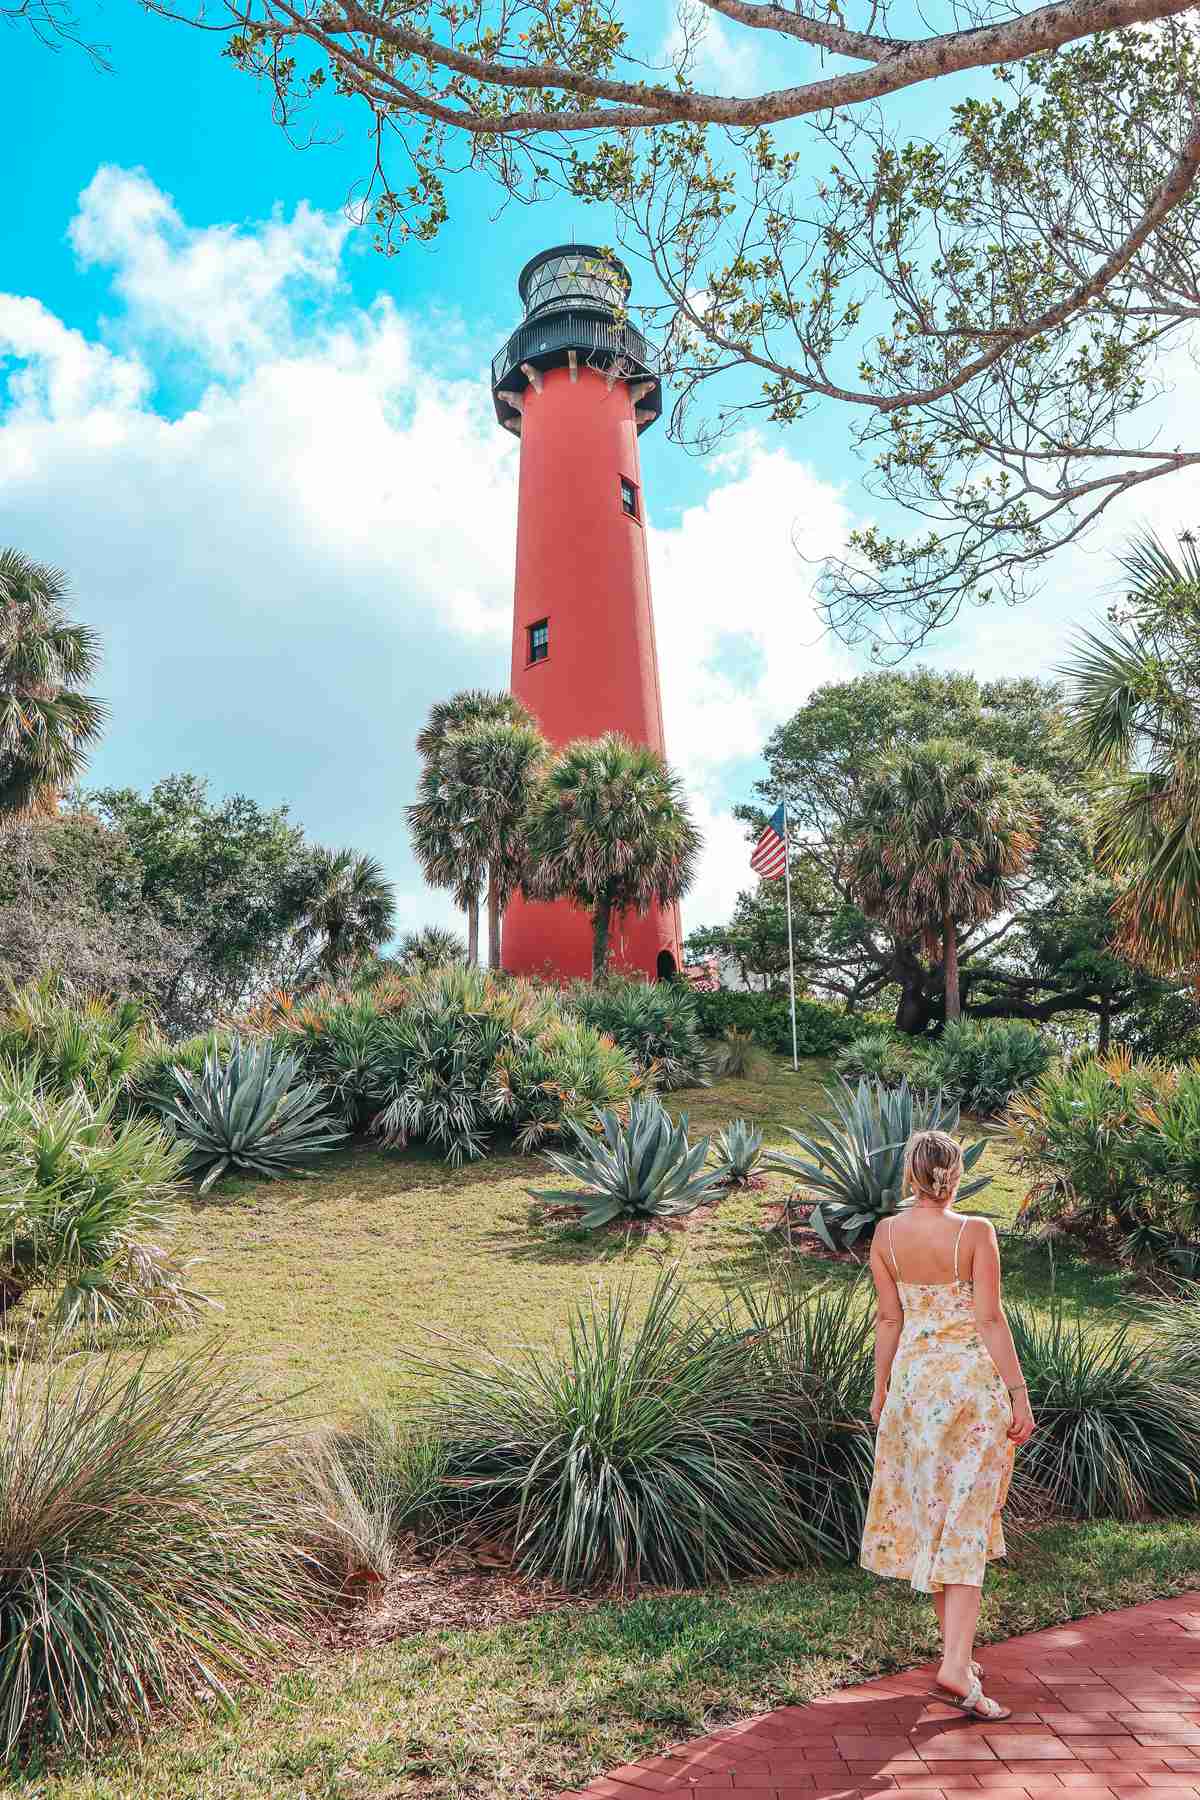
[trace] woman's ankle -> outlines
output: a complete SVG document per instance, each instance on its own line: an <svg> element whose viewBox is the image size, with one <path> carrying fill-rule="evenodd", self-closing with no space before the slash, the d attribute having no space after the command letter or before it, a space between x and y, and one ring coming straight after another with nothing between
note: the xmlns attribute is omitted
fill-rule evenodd
<svg viewBox="0 0 1200 1800"><path fill-rule="evenodd" d="M973 1678L970 1660L960 1661L943 1658L938 1668L938 1679L940 1684L965 1695Z"/></svg>

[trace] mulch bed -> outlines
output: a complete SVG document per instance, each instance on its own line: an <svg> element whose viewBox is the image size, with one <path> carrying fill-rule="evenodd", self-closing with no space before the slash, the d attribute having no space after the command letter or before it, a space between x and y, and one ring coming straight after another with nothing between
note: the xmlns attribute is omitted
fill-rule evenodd
<svg viewBox="0 0 1200 1800"><path fill-rule="evenodd" d="M370 1648L431 1632L483 1629L524 1620L569 1606L577 1608L598 1605L600 1599L564 1592L549 1582L531 1580L515 1574L507 1560L484 1546L477 1550L456 1547L431 1560L419 1559L411 1549L401 1555L400 1566L367 1600L351 1597L335 1605L320 1623L314 1638L324 1649Z"/></svg>

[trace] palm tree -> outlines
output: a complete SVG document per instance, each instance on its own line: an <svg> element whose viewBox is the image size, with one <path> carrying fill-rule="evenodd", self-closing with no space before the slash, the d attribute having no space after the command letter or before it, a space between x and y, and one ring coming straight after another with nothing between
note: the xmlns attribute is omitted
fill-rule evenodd
<svg viewBox="0 0 1200 1800"><path fill-rule="evenodd" d="M458 933L436 926L426 926L418 931L405 934L398 944L395 959L396 965L405 973L420 973L452 963L463 963L466 959L466 945Z"/></svg>
<svg viewBox="0 0 1200 1800"><path fill-rule="evenodd" d="M1064 668L1077 752L1103 776L1094 854L1102 870L1121 885L1114 909L1120 946L1133 958L1162 973L1200 963L1200 554L1195 539L1185 532L1174 553L1150 533L1135 539L1120 563L1132 581L1123 607L1107 630L1079 633L1074 659Z"/></svg>
<svg viewBox="0 0 1200 1800"><path fill-rule="evenodd" d="M36 809L53 811L59 791L70 786L82 773L87 746L100 735L108 710L98 698L80 691L93 677L100 663L100 638L90 627L70 621L66 611L68 588L64 572L33 561L15 548L0 549L0 814Z"/></svg>
<svg viewBox="0 0 1200 1800"><path fill-rule="evenodd" d="M417 858L430 885L452 890L457 904L466 911L468 924L468 963L479 963L479 900L488 872L491 838L476 795L458 771L441 767L450 739L480 726L505 723L535 728L531 714L509 693L468 688L433 706L415 744L424 764L416 803L409 807L410 829ZM493 944L498 955L498 922Z"/></svg>
<svg viewBox="0 0 1200 1800"><path fill-rule="evenodd" d="M377 859L345 849L338 851L320 850L317 854L311 891L295 934L306 976L337 979L351 972L357 963L374 955L393 933L395 912L394 890Z"/></svg>
<svg viewBox="0 0 1200 1800"><path fill-rule="evenodd" d="M536 726L530 720L492 719L476 723L446 736L441 755L442 781L453 782L471 811L463 833L488 871L488 964L492 970L501 967L501 915L526 869L524 826L550 749Z"/></svg>
<svg viewBox="0 0 1200 1800"><path fill-rule="evenodd" d="M921 937L931 958L941 946L947 1020L961 1016L956 933L959 925L979 923L1003 910L1013 899L1012 879L1026 868L1036 842L1039 821L1026 799L1023 783L1012 766L971 747L947 740L933 740L881 758L864 784L860 815L851 827L847 873L852 891L868 915L883 919L900 937Z"/></svg>
<svg viewBox="0 0 1200 1800"><path fill-rule="evenodd" d="M702 840L691 820L679 781L656 752L613 732L595 740L575 740L556 755L537 791L525 829L529 865L521 884L532 899L569 898L590 911L593 929L593 981L607 972L612 914L628 910L643 912L655 901L665 905L676 902L691 884Z"/></svg>

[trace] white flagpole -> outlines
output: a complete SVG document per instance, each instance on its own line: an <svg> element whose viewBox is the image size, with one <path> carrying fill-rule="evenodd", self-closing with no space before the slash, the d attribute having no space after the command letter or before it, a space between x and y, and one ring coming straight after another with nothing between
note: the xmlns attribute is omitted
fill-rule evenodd
<svg viewBox="0 0 1200 1800"><path fill-rule="evenodd" d="M786 802L786 796L783 802L783 815L785 858L785 883L788 933L789 977L793 1054L793 1069L798 1072L797 1029L793 939L792 904L790 882L790 846Z"/></svg>

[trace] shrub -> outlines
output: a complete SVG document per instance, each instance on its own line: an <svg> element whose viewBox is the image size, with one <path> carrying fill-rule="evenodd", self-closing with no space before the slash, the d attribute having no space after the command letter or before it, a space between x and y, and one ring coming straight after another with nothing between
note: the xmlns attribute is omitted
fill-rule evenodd
<svg viewBox="0 0 1200 1800"><path fill-rule="evenodd" d="M406 1004L381 1021L374 1048L382 1103L372 1127L389 1143L402 1146L412 1139L433 1143L453 1165L485 1155L491 1127L505 1110L506 1099L492 1079L498 1062L506 1052L520 1051L559 1017L555 997L526 983L509 983L477 968L451 966L413 984Z"/></svg>
<svg viewBox="0 0 1200 1800"><path fill-rule="evenodd" d="M203 1303L185 1284L185 1271L170 1259L158 1241L173 1228L182 1157L158 1128L146 1120L112 1123L112 1099L96 1103L80 1088L65 1097L37 1089L29 1073L0 1075L0 1314L7 1313L34 1290L56 1294L51 1323L61 1329L153 1323L193 1316Z"/></svg>
<svg viewBox="0 0 1200 1800"><path fill-rule="evenodd" d="M0 1063L30 1072L37 1084L62 1096L81 1086L97 1101L125 1088L150 1049L161 1041L143 1003L132 999L114 1000L94 990L77 989L61 977L47 973L12 992L0 1021Z"/></svg>
<svg viewBox="0 0 1200 1800"><path fill-rule="evenodd" d="M582 1182L582 1190L531 1190L531 1197L545 1203L579 1205L581 1226L590 1230L612 1223L643 1225L667 1222L684 1216L712 1197L728 1171L724 1165L714 1171L705 1170L711 1144L707 1137L694 1146L688 1142L686 1113L676 1125L654 1095L630 1102L626 1120L612 1110L597 1115L600 1137L573 1120L566 1123L574 1150L546 1153L544 1161L562 1176Z"/></svg>
<svg viewBox="0 0 1200 1800"><path fill-rule="evenodd" d="M645 1085L629 1056L609 1037L562 1010L557 992L474 968L448 966L427 975L381 983L370 992L351 996L327 993L299 1005L280 995L254 1022L298 1057L350 1129L371 1129L396 1146L416 1141L434 1144L453 1165L485 1155L497 1124L512 1132L519 1149L530 1150L561 1129L566 1119L590 1117L596 1107L620 1105Z"/></svg>
<svg viewBox="0 0 1200 1800"><path fill-rule="evenodd" d="M299 1060L278 1051L270 1043L244 1044L236 1038L227 1055L211 1049L198 1077L178 1068L176 1095L161 1108L161 1114L177 1134L186 1151L184 1173L200 1176L200 1192L205 1192L230 1170L272 1178L297 1174L301 1164L335 1147L346 1135L325 1112L325 1095L317 1082L300 1080Z"/></svg>
<svg viewBox="0 0 1200 1800"><path fill-rule="evenodd" d="M1030 1089L1046 1071L1056 1055L1054 1043L1034 1026L1018 1019L978 1021L963 1019L948 1023L940 1037L921 1045L933 1082L956 1096L964 1108L978 1115L989 1116L1002 1112L1014 1097Z"/></svg>
<svg viewBox="0 0 1200 1800"><path fill-rule="evenodd" d="M731 1026L718 1041L714 1053L714 1069L723 1078L738 1079L755 1076L759 1071L764 1059L751 1033Z"/></svg>
<svg viewBox="0 0 1200 1800"><path fill-rule="evenodd" d="M643 1315L629 1293L595 1296L572 1316L565 1348L526 1347L510 1361L491 1351L483 1363L455 1358L414 1366L429 1384L416 1412L424 1431L440 1447L443 1461L433 1504L455 1523L511 1544L520 1572L575 1590L633 1584L694 1585L795 1566L819 1551L820 1541L799 1516L769 1449L777 1431L793 1431L794 1402L765 1381L755 1335L722 1311L705 1314L687 1308L677 1283L668 1275L659 1282Z"/></svg>
<svg viewBox="0 0 1200 1800"><path fill-rule="evenodd" d="M1134 1241L1145 1229L1194 1234L1199 1226L1196 1196L1200 1189L1200 1069L1132 1062L1124 1053L1047 1070L1031 1092L1012 1103L1006 1119L1017 1145L1018 1165L1031 1179L1024 1206L1031 1218L1067 1215L1095 1230L1117 1229Z"/></svg>
<svg viewBox="0 0 1200 1800"><path fill-rule="evenodd" d="M1141 1515L1195 1512L1200 1506L1200 1392L1194 1379L1183 1381L1181 1363L1166 1350L1138 1342L1128 1322L1101 1336L1067 1323L1059 1308L1046 1319L1019 1307L1010 1313L1015 1343L1037 1421L1038 1431L1022 1453L1022 1479L1041 1490L1055 1508L1079 1518L1135 1518Z"/></svg>
<svg viewBox="0 0 1200 1800"><path fill-rule="evenodd" d="M744 1186L757 1182L761 1186L761 1179L756 1172L763 1156L763 1132L741 1119L734 1119L716 1136L714 1149L723 1173L723 1179L731 1185Z"/></svg>
<svg viewBox="0 0 1200 1800"><path fill-rule="evenodd" d="M266 1648L298 1628L308 1600L308 1580L288 1541L295 1530L271 1455L282 1435L278 1419L211 1349L191 1352L168 1369L124 1368L106 1360L50 1384L32 1377L28 1363L0 1368L0 1739L7 1754L35 1735L90 1741L113 1729L137 1727L159 1705L189 1706L198 1691L221 1693L228 1678L249 1673Z"/></svg>
<svg viewBox="0 0 1200 1800"><path fill-rule="evenodd" d="M792 1035L789 1001L770 995L723 989L713 992L694 993L699 1027L703 1034L720 1038L731 1026L750 1032L763 1049L791 1056ZM806 1056L829 1056L862 1032L865 1025L875 1022L870 1015L852 1015L832 1005L812 1000L797 1000L797 1053Z"/></svg>
<svg viewBox="0 0 1200 1800"><path fill-rule="evenodd" d="M910 1044L899 1039L894 1032L872 1031L853 1038L834 1058L836 1071L846 1080L856 1080L863 1077L896 1086L912 1072L913 1058Z"/></svg>
<svg viewBox="0 0 1200 1800"><path fill-rule="evenodd" d="M182 1069L195 1076L202 1074L206 1059L214 1053L222 1057L228 1055L233 1043L233 1033L222 1030L197 1035L173 1044L161 1040L152 1045L134 1065L117 1101L118 1113L129 1117L142 1113L159 1114L163 1106L175 1096L178 1086L176 1070Z"/></svg>
<svg viewBox="0 0 1200 1800"><path fill-rule="evenodd" d="M704 1084L709 1062L699 1026L696 997L686 985L676 982L649 983L612 976L596 985L577 984L570 992L567 1005L583 1022L611 1036L642 1072L652 1073L656 1086L665 1090Z"/></svg>
<svg viewBox="0 0 1200 1800"><path fill-rule="evenodd" d="M807 1223L831 1250L844 1250L871 1236L880 1221L901 1209L907 1144L915 1130L936 1129L954 1133L959 1121L959 1105L941 1094L913 1094L904 1080L897 1090L863 1078L856 1089L843 1082L825 1089L832 1116L808 1113L808 1132L787 1131L805 1154L801 1159L774 1151L767 1156L767 1167L796 1174L819 1198ZM968 1175L983 1153L982 1140L964 1150L964 1169ZM964 1200L990 1183L990 1176L964 1181L959 1191Z"/></svg>
<svg viewBox="0 0 1200 1800"><path fill-rule="evenodd" d="M868 1413L873 1386L874 1315L856 1284L820 1289L796 1303L771 1286L761 1294L749 1289L742 1297L753 1329L758 1366L766 1387L782 1396L791 1423L776 1431L772 1446L796 1510L827 1556L856 1562L860 1549L875 1460Z"/></svg>
<svg viewBox="0 0 1200 1800"><path fill-rule="evenodd" d="M607 1109L622 1105L642 1089L645 1080L626 1051L605 1034L573 1018L551 1021L530 1040L500 1053L492 1067L488 1089L490 1111L514 1131L516 1147L525 1153L536 1148L571 1122L578 1124Z"/></svg>

